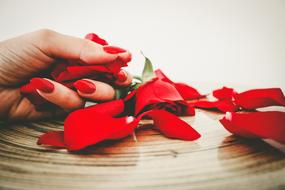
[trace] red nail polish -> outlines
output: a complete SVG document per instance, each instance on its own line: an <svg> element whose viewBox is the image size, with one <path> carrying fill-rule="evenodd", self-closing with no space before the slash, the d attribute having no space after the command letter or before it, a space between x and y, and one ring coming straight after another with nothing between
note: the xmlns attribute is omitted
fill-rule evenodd
<svg viewBox="0 0 285 190"><path fill-rule="evenodd" d="M54 89L54 85L50 82L49 81L42 78L34 78L30 80L31 85L37 89L46 93L51 93Z"/></svg>
<svg viewBox="0 0 285 190"><path fill-rule="evenodd" d="M101 45L108 45L108 42L105 40L101 38L97 35L94 33L90 33L86 35L85 38L86 39L90 40Z"/></svg>
<svg viewBox="0 0 285 190"><path fill-rule="evenodd" d="M126 50L115 46L104 46L103 49L105 52L112 54L116 54L126 52Z"/></svg>
<svg viewBox="0 0 285 190"><path fill-rule="evenodd" d="M123 82L127 80L127 74L124 70L120 70L118 74L117 75L118 81Z"/></svg>
<svg viewBox="0 0 285 190"><path fill-rule="evenodd" d="M77 81L73 84L76 89L81 92L86 94L90 94L95 92L96 88L95 84L92 83L92 82L85 80L79 80Z"/></svg>

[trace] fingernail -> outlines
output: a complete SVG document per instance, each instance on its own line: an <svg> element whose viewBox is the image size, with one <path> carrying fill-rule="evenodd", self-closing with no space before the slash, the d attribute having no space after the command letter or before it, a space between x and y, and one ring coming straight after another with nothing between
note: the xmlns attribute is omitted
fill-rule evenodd
<svg viewBox="0 0 285 190"><path fill-rule="evenodd" d="M127 75L126 71L122 70L121 69L117 75L118 81L123 82L125 82L127 79Z"/></svg>
<svg viewBox="0 0 285 190"><path fill-rule="evenodd" d="M34 90L35 92L35 88L32 84L28 83L30 84L26 84L20 87L20 92L24 94L28 94L33 92Z"/></svg>
<svg viewBox="0 0 285 190"><path fill-rule="evenodd" d="M90 40L101 45L108 45L108 42L105 40L99 37L97 34L93 33L90 33L86 35L85 38L86 39Z"/></svg>
<svg viewBox="0 0 285 190"><path fill-rule="evenodd" d="M34 78L30 80L30 83L37 89L43 92L47 93L51 93L54 89L54 85L50 82L49 81L42 78Z"/></svg>
<svg viewBox="0 0 285 190"><path fill-rule="evenodd" d="M126 52L126 50L115 46L104 46L103 49L105 52L112 54L116 54Z"/></svg>
<svg viewBox="0 0 285 190"><path fill-rule="evenodd" d="M95 92L96 88L95 84L92 83L92 82L85 80L79 80L77 81L73 84L76 89L81 92L86 94L90 94Z"/></svg>

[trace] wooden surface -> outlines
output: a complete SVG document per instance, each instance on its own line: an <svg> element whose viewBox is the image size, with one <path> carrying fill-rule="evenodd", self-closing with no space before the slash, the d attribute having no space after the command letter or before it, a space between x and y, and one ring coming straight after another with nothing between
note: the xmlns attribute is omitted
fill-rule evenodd
<svg viewBox="0 0 285 190"><path fill-rule="evenodd" d="M197 110L196 117L183 117L202 134L202 138L194 142L189 142L164 138L157 132L150 129L151 121L142 122L150 126L145 129L136 132L138 142L134 141L132 136L117 142L102 143L96 146L91 147L79 154L71 154L64 150L57 150L36 145L37 137L44 132L54 130L62 129L62 121L15 124L0 127L0 189L110 189L227 189L285 189L285 157L283 153L261 140L247 140L235 137L224 130L217 120L223 115L211 112Z"/></svg>

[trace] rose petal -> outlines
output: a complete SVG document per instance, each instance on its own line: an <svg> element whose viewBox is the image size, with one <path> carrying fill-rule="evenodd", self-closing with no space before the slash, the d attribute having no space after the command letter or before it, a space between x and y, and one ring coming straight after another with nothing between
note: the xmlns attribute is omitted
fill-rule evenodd
<svg viewBox="0 0 285 190"><path fill-rule="evenodd" d="M123 67L127 66L127 62L125 62L122 60L121 59L119 56L116 60L108 64L107 65L108 70L115 75L117 75L121 69Z"/></svg>
<svg viewBox="0 0 285 190"><path fill-rule="evenodd" d="M64 123L65 130L64 133L64 141L68 150L78 150L97 143L106 140L116 139L123 138L131 134L136 126L129 125L128 121L129 117L128 116L119 118L114 118L105 114L94 113L92 110L88 109L79 110L72 113L68 116Z"/></svg>
<svg viewBox="0 0 285 190"><path fill-rule="evenodd" d="M186 140L195 140L201 136L191 127L185 122L178 117L164 110L151 110L140 114L136 119L131 116L125 116L117 118L124 110L124 103L122 99L109 102L100 104L83 109L81 109L71 113L66 119L64 123L64 139L60 132L50 132L43 135L39 138L38 144L42 144L61 147L65 146L69 150L73 151L78 150L105 140L111 140L123 138L131 134L134 130L143 116L150 116L154 121L156 129L157 128L165 135L172 138L176 138Z"/></svg>
<svg viewBox="0 0 285 190"><path fill-rule="evenodd" d="M154 71L156 76L158 77L156 78L160 78L159 79L169 83L173 83L173 81L172 81L159 69L158 69Z"/></svg>
<svg viewBox="0 0 285 190"><path fill-rule="evenodd" d="M51 131L53 132L49 132L44 134L40 136L37 142L38 145L43 145L41 144L57 147L66 147L65 143L64 142L64 132L62 131Z"/></svg>
<svg viewBox="0 0 285 190"><path fill-rule="evenodd" d="M171 80L159 69L155 70L155 72L156 75L158 79L159 77L159 79L174 85L175 87L183 98L185 100L189 100L201 98L205 97L205 95L201 95L195 88L189 86L189 85L182 83L175 83Z"/></svg>
<svg viewBox="0 0 285 190"><path fill-rule="evenodd" d="M238 110L238 106L235 105L232 101L228 100L220 100L216 101L198 101L193 103L189 103L189 104L194 106L195 107L205 109L216 109L222 112L234 112Z"/></svg>
<svg viewBox="0 0 285 190"><path fill-rule="evenodd" d="M153 80L146 83L140 86L137 90L136 96L135 113L136 115L140 113L146 107L151 104L159 103L164 102L179 101L183 101L183 99L176 89L173 85L167 82L161 80L157 78L153 79Z"/></svg>
<svg viewBox="0 0 285 190"><path fill-rule="evenodd" d="M201 135L195 130L187 123L175 115L163 110L151 110L142 114L142 115L146 115L150 117L154 120L154 124L155 128L159 129L160 132L164 135L170 138L180 139L184 140L188 140L190 141L198 139Z"/></svg>
<svg viewBox="0 0 285 190"><path fill-rule="evenodd" d="M241 113L228 113L229 116L222 119L220 121L223 126L232 133L238 135L245 137L255 138L259 138L272 139L285 144L285 112L273 111L269 111L267 112L263 112Z"/></svg>
<svg viewBox="0 0 285 190"><path fill-rule="evenodd" d="M182 83L174 83L175 87L183 98L185 100L190 100L197 99L205 97L206 96L201 94L194 88L189 86L189 85Z"/></svg>
<svg viewBox="0 0 285 190"><path fill-rule="evenodd" d="M105 114L112 117L116 117L124 111L124 101L121 99L117 99L119 100L108 101L110 102L101 103L85 108L84 110L88 109L89 111L94 113L94 114L98 113L101 114Z"/></svg>
<svg viewBox="0 0 285 190"><path fill-rule="evenodd" d="M214 90L212 94L213 94L213 96L219 100L232 100L235 93L234 89L232 88L224 87L220 89Z"/></svg>
<svg viewBox="0 0 285 190"><path fill-rule="evenodd" d="M267 89L255 89L243 92L244 93L235 94L235 96L234 96L236 104L245 109L251 110L253 109L270 106L285 106L285 98L283 93L281 89L279 88L269 88Z"/></svg>

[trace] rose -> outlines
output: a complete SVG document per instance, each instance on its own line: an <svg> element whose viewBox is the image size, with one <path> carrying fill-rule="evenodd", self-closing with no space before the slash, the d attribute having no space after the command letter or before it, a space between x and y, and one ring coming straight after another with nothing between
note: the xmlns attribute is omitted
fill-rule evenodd
<svg viewBox="0 0 285 190"><path fill-rule="evenodd" d="M154 127L167 137L188 140L194 140L199 138L201 135L188 124L175 115L174 115L166 111L170 111L179 114L195 115L194 108L189 106L179 93L173 84L155 77L154 79L142 85L136 90L132 91L126 98L96 105L83 109L78 110L70 114L66 119L64 123L64 131L46 133L39 138L38 144L50 145L60 147L64 147L71 151L78 150L105 140L121 139L133 133L139 122L142 117L147 116L154 120ZM129 109L129 107L136 108L134 109Z"/></svg>

